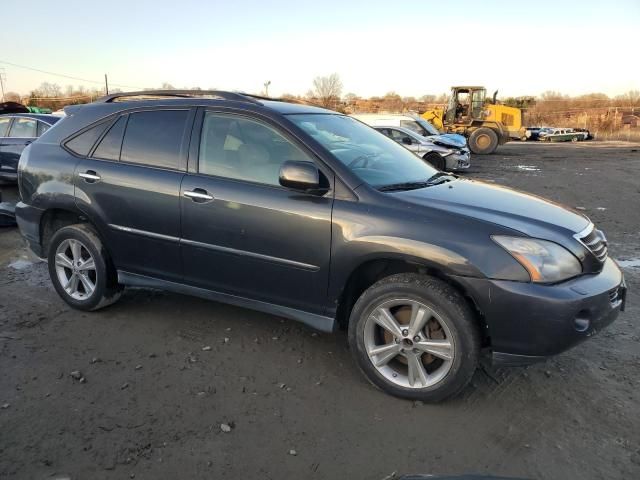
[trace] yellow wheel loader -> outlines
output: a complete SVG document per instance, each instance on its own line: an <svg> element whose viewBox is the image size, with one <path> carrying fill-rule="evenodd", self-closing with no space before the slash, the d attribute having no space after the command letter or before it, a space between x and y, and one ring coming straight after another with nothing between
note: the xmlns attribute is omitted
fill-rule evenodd
<svg viewBox="0 0 640 480"><path fill-rule="evenodd" d="M486 88L478 86L454 86L446 108L438 107L423 113L422 117L429 121L437 128L448 133L457 133L467 136L470 150L476 154L489 154L494 152L498 146L514 138L526 140L525 130L522 124L522 113L520 109L498 104L496 100L497 92L495 92L492 100L486 100Z"/></svg>

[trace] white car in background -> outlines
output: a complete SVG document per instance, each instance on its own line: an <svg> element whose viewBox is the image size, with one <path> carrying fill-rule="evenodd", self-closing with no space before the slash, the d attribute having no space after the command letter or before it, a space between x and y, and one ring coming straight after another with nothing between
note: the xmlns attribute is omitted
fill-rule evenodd
<svg viewBox="0 0 640 480"><path fill-rule="evenodd" d="M374 126L374 128L392 139L440 170L453 171L468 169L470 166L470 153L464 137L457 135L452 138L448 136L440 135L434 135L425 137L417 133L412 129L404 127L394 126ZM454 138L461 137L461 140Z"/></svg>

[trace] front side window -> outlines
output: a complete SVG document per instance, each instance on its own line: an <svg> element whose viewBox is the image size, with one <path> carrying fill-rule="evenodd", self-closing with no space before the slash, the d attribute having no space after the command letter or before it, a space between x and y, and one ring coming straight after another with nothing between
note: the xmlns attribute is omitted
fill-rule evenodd
<svg viewBox="0 0 640 480"><path fill-rule="evenodd" d="M37 124L36 120L25 118L15 118L10 130L9 135L10 137L19 138L36 138L37 134Z"/></svg>
<svg viewBox="0 0 640 480"><path fill-rule="evenodd" d="M383 134L350 117L336 114L290 114L289 119L321 144L363 181L375 187L382 187L388 185L409 182L425 181L431 178L437 171L411 152Z"/></svg>
<svg viewBox="0 0 640 480"><path fill-rule="evenodd" d="M4 118L0 118L0 137L6 137L7 135L9 126L11 119L10 117L6 117Z"/></svg>
<svg viewBox="0 0 640 480"><path fill-rule="evenodd" d="M130 113L123 140L120 157L120 161L171 169L180 169L180 153L188 114L188 110L153 110L150 111Z"/></svg>
<svg viewBox="0 0 640 480"><path fill-rule="evenodd" d="M268 125L237 115L206 112L203 123L198 164L199 173L271 185L279 185L279 173L281 165L287 160L302 161L313 161L308 155L278 132Z"/></svg>

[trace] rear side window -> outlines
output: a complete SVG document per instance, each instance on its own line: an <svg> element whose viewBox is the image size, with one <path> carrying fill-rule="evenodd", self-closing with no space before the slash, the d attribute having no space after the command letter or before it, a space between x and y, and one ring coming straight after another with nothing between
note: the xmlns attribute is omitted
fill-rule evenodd
<svg viewBox="0 0 640 480"><path fill-rule="evenodd" d="M15 118L10 130L9 135L10 137L19 138L35 138L37 135L37 124L36 120L25 118Z"/></svg>
<svg viewBox="0 0 640 480"><path fill-rule="evenodd" d="M95 143L109 125L111 121L107 121L96 125L88 130L68 141L65 145L68 149L80 156L87 156Z"/></svg>
<svg viewBox="0 0 640 480"><path fill-rule="evenodd" d="M119 161L123 137L127 120L127 116L121 116L102 139L92 155L94 158Z"/></svg>
<svg viewBox="0 0 640 480"><path fill-rule="evenodd" d="M6 137L8 132L9 125L11 120L12 119L7 117L5 118L0 118L0 137Z"/></svg>
<svg viewBox="0 0 640 480"><path fill-rule="evenodd" d="M121 150L121 161L172 169L179 169L181 148L188 112L187 110L157 110L149 111L130 113Z"/></svg>
<svg viewBox="0 0 640 480"><path fill-rule="evenodd" d="M403 127L408 128L412 130L421 135L425 135L428 133L418 122L411 120L401 120L400 122L400 126Z"/></svg>

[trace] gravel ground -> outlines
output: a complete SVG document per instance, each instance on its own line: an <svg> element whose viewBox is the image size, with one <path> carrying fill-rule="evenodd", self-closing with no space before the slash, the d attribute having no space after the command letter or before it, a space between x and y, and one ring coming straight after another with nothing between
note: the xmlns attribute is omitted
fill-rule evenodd
<svg viewBox="0 0 640 480"><path fill-rule="evenodd" d="M15 228L0 230L0 478L22 479L69 478L75 479L256 478L381 479L395 472L444 474L487 473L545 479L640 478L640 295L640 146L622 143L593 142L576 144L508 144L491 156L473 158L473 168L465 175L523 189L584 210L609 236L611 256L623 261L630 289L627 312L601 334L544 364L514 369L481 368L461 397L436 406L397 400L374 389L360 375L347 350L345 334L327 335L277 317L179 295L139 289L128 289L119 304L91 315L69 309L54 292L43 263L33 263ZM16 197L15 189L1 186L5 200Z"/></svg>

